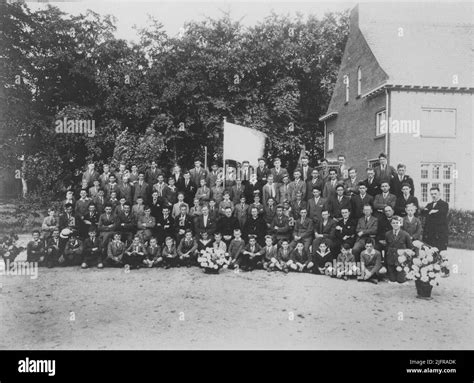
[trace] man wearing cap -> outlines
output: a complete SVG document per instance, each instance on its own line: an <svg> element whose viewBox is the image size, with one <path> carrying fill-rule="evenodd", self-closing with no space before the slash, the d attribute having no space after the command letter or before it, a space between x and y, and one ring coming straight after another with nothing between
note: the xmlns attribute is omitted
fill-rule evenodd
<svg viewBox="0 0 474 383"><path fill-rule="evenodd" d="M283 178L285 175L289 177L288 173L286 169L281 167L281 161L277 156L274 161L274 168L272 168L270 172L273 176L274 177L274 181L276 184L280 184L283 182Z"/></svg>
<svg viewBox="0 0 474 383"><path fill-rule="evenodd" d="M203 168L201 166L202 164L200 160L196 159L194 162L194 168L190 170L190 175L191 179L195 185L200 185L200 180L202 179L206 180L207 178L207 171Z"/></svg>

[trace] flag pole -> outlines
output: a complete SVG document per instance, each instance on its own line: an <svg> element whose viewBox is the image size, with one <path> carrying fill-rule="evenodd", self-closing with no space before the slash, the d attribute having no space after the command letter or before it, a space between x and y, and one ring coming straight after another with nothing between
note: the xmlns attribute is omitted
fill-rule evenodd
<svg viewBox="0 0 474 383"><path fill-rule="evenodd" d="M224 141L224 137L225 125L227 121L225 115L223 118L223 186L225 190L226 184L226 171L225 156L224 147L225 149Z"/></svg>
<svg viewBox="0 0 474 383"><path fill-rule="evenodd" d="M208 157L207 149L208 151L207 146L208 145L204 146L204 168L207 169L207 155Z"/></svg>

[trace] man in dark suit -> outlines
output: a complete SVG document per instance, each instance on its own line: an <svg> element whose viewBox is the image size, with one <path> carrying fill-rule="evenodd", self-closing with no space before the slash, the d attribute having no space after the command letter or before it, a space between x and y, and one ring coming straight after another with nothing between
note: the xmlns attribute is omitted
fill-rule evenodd
<svg viewBox="0 0 474 383"><path fill-rule="evenodd" d="M321 190L317 187L312 188L312 196L314 197L308 200L308 217L312 220L314 224L321 222L322 216L322 211L327 208L327 200L321 196Z"/></svg>
<svg viewBox="0 0 474 383"><path fill-rule="evenodd" d="M133 187L129 181L128 176L126 173L122 176L122 180L120 183L118 187L119 191L119 196L125 198L127 202L132 203L133 201Z"/></svg>
<svg viewBox="0 0 474 383"><path fill-rule="evenodd" d="M379 164L375 169L375 178L378 184L380 184L383 182L388 182L390 185L392 178L396 177L397 173L395 169L390 165L388 165L386 154L382 153L379 156Z"/></svg>
<svg viewBox="0 0 474 383"><path fill-rule="evenodd" d="M411 187L408 183L402 184L402 192L401 196L397 196L395 207L395 213L400 216L405 217L407 214L406 210L406 206L412 204L415 206L416 210L415 212L417 213L419 208L418 200L415 196L411 195Z"/></svg>
<svg viewBox="0 0 474 383"><path fill-rule="evenodd" d="M175 222L171 215L170 208L167 206L163 206L161 215L156 221L156 225L157 237L159 245L162 246L168 236L174 239L175 233L176 231L175 226Z"/></svg>
<svg viewBox="0 0 474 383"><path fill-rule="evenodd" d="M145 204L148 202L150 189L148 184L144 181L145 177L145 173L141 171L140 171L138 176L138 180L135 184L134 189L134 197L133 201L136 202L137 198L142 197Z"/></svg>
<svg viewBox="0 0 474 383"><path fill-rule="evenodd" d="M346 207L341 208L341 214L342 218L337 224L335 230L335 248L339 249L343 243L348 243L351 247L351 249L355 242L355 240L357 223L356 219L350 218L350 210Z"/></svg>
<svg viewBox="0 0 474 383"><path fill-rule="evenodd" d="M216 224L216 230L222 234L222 237L228 248L233 237L234 229L240 229L240 225L238 219L232 215L232 208L229 206L225 208L225 215L219 218Z"/></svg>
<svg viewBox="0 0 474 383"><path fill-rule="evenodd" d="M395 195L397 199L402 196L402 188L403 184L408 184L410 187L410 195L414 197L414 184L413 179L409 176L405 174L406 170L406 166L402 164L398 164L397 169L397 175L391 179L390 187L391 193Z"/></svg>
<svg viewBox="0 0 474 383"><path fill-rule="evenodd" d="M293 240L290 245L291 249L295 248L297 243L302 240L305 250L308 251L311 245L313 237L313 221L307 217L307 210L308 209L304 208L300 210L300 217L295 220L295 225L293 231Z"/></svg>
<svg viewBox="0 0 474 383"><path fill-rule="evenodd" d="M231 187L230 192L230 198L232 201L234 205L235 205L239 204L242 196L246 197L245 196L245 187L240 179L236 179L235 183L236 184Z"/></svg>
<svg viewBox="0 0 474 383"><path fill-rule="evenodd" d="M375 176L375 172L373 168L367 168L367 179L363 181L366 186L367 190L367 193L373 197L381 192L380 188L380 184L376 181Z"/></svg>
<svg viewBox="0 0 474 383"><path fill-rule="evenodd" d="M194 168L190 170L190 175L191 179L195 185L200 185L200 184L201 179L207 180L207 171L200 165L202 165L201 161L196 159L194 162Z"/></svg>
<svg viewBox="0 0 474 383"><path fill-rule="evenodd" d="M378 220L372 214L372 205L366 204L363 209L364 216L359 219L357 224L356 231L356 241L354 245L352 253L353 253L356 260L358 263L360 260L360 254L365 247L365 239L369 237L370 238L375 238L378 231Z"/></svg>
<svg viewBox="0 0 474 383"><path fill-rule="evenodd" d="M99 180L100 176L99 172L95 170L95 165L94 163L90 163L87 170L83 173L82 180L87 182L87 184L90 188L93 184L93 181L98 180Z"/></svg>
<svg viewBox="0 0 474 383"><path fill-rule="evenodd" d="M273 198L274 200L279 201L280 199L279 191L279 187L278 185L274 183L274 176L270 173L267 178L267 183L263 186L262 190L263 198L263 205L265 206L267 205L267 201L269 198Z"/></svg>
<svg viewBox="0 0 474 383"><path fill-rule="evenodd" d="M412 249L412 242L409 234L401 229L402 222L402 218L398 216L393 216L391 223L393 230L389 231L385 234L386 246L386 254L385 259L387 267L387 275L389 279L389 283L394 282L402 283L406 281L405 272L396 270L398 263L398 255L397 251L401 249Z"/></svg>
<svg viewBox="0 0 474 383"><path fill-rule="evenodd" d="M313 168L309 166L309 161L307 157L305 156L304 155L301 159L301 177L303 181L307 183L307 182L311 181L313 172Z"/></svg>
<svg viewBox="0 0 474 383"><path fill-rule="evenodd" d="M246 219L244 227L244 233L247 240L251 235L255 235L258 243L262 245L264 244L264 238L267 232L267 226L265 221L263 217L258 213L258 208L254 207L250 209L250 216Z"/></svg>
<svg viewBox="0 0 474 383"><path fill-rule="evenodd" d="M336 169L330 169L329 172L329 177L324 186L323 193L323 197L329 200L331 197L335 196L336 192L336 187L338 184L337 176L337 172Z"/></svg>
<svg viewBox="0 0 474 383"><path fill-rule="evenodd" d="M327 203L329 212L331 216L338 221L342 218L341 209L345 208L349 210L351 209L351 200L349 196L344 195L344 185L340 184L336 186L336 195L331 197Z"/></svg>
<svg viewBox="0 0 474 383"><path fill-rule="evenodd" d="M159 174L163 174L162 170L157 167L157 165L156 161L151 161L151 165L149 169L146 171L146 175L145 179L146 183L152 187L158 180L158 176Z"/></svg>
<svg viewBox="0 0 474 383"><path fill-rule="evenodd" d="M267 183L267 178L270 172L270 171L266 165L266 160L263 158L259 158L258 161L258 166L256 169L257 181L260 189L261 188Z"/></svg>
<svg viewBox="0 0 474 383"><path fill-rule="evenodd" d="M322 192L324 188L324 183L322 179L320 179L318 170L314 169L313 169L311 173L311 177L310 178L307 182L307 189L306 196L308 200L312 199L313 197L313 188L317 188Z"/></svg>
<svg viewBox="0 0 474 383"><path fill-rule="evenodd" d="M209 214L209 209L207 205L206 205L202 207L202 214L197 217L195 221L195 232L198 233L206 232L211 236L213 235L216 230L216 221Z"/></svg>
<svg viewBox="0 0 474 383"><path fill-rule="evenodd" d="M193 204L195 195L197 190L197 185L191 180L191 176L189 171L185 171L183 178L184 177L183 181L182 190L181 190L184 194L184 202L188 204L189 207Z"/></svg>
<svg viewBox="0 0 474 383"><path fill-rule="evenodd" d="M384 212L384 208L387 206L391 206L394 210L396 203L397 197L390 193L390 187L388 181L383 181L381 184L382 193L378 194L374 197L374 203L373 203L375 214L378 217L382 216Z"/></svg>
<svg viewBox="0 0 474 383"><path fill-rule="evenodd" d="M363 182L359 182L359 193L351 197L351 201L352 209L351 213L352 217L357 220L363 216L363 209L364 205L368 204L373 207L373 197L367 193L367 185Z"/></svg>
<svg viewBox="0 0 474 383"><path fill-rule="evenodd" d="M312 244L312 251L313 253L318 250L321 243L324 240L329 248L333 251L334 250L335 232L337 224L335 220L331 218L328 210L324 209L322 212L322 217L321 221L314 225L313 224L314 234L315 238Z"/></svg>
<svg viewBox="0 0 474 383"><path fill-rule="evenodd" d="M276 209L276 214L271 224L270 231L273 234L274 242L276 241L289 240L291 235L291 228L289 225L289 221L287 216L283 214L283 205L278 205Z"/></svg>
<svg viewBox="0 0 474 383"><path fill-rule="evenodd" d="M279 184L283 183L283 178L285 175L289 176L289 175L286 169L281 167L281 161L278 157L274 159L274 168L270 169L272 170L270 171L274 178L274 183Z"/></svg>
<svg viewBox="0 0 474 383"><path fill-rule="evenodd" d="M429 190L433 201L429 203L421 210L422 215L426 217L423 232L423 241L429 245L437 248L441 251L447 249L448 241L448 219L449 205L440 198L440 191L438 187L433 187Z"/></svg>
<svg viewBox="0 0 474 383"><path fill-rule="evenodd" d="M350 198L354 195L359 194L359 180L357 177L357 172L355 168L351 167L348 171L349 176L344 182L346 193Z"/></svg>

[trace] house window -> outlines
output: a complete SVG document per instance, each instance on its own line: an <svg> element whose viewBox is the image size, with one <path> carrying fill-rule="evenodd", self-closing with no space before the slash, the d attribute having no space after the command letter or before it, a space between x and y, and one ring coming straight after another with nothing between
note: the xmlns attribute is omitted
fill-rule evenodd
<svg viewBox="0 0 474 383"><path fill-rule="evenodd" d="M349 101L349 76L344 74L343 81L345 85L345 103L348 103Z"/></svg>
<svg viewBox="0 0 474 383"><path fill-rule="evenodd" d="M420 184L421 188L421 202L425 203L429 202L429 189L433 187L439 188L443 200L449 203L454 203L454 199L453 195L454 189L454 182L455 164L451 163L421 163L420 175L423 182Z"/></svg>
<svg viewBox="0 0 474 383"><path fill-rule="evenodd" d="M376 115L376 136L380 136L384 135L387 131L386 111L384 110L379 112Z"/></svg>
<svg viewBox="0 0 474 383"><path fill-rule="evenodd" d="M334 132L329 132L328 135L328 151L332 151L334 148Z"/></svg>
<svg viewBox="0 0 474 383"><path fill-rule="evenodd" d="M373 159L369 159L368 162L368 166L366 167L373 168L374 168L380 165L379 159L377 158Z"/></svg>
<svg viewBox="0 0 474 383"><path fill-rule="evenodd" d="M422 108L421 132L421 136L428 137L443 137L447 138L456 136L456 109L434 108Z"/></svg>
<svg viewBox="0 0 474 383"><path fill-rule="evenodd" d="M421 183L421 200L426 203L428 200L428 184L426 183Z"/></svg>
<svg viewBox="0 0 474 383"><path fill-rule="evenodd" d="M357 76L357 96L359 96L361 95L361 91L362 85L361 87L362 77L361 69L359 66Z"/></svg>

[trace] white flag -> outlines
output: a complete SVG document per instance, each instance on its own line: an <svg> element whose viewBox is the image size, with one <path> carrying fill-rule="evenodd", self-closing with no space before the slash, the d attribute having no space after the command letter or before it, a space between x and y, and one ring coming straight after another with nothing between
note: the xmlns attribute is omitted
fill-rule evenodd
<svg viewBox="0 0 474 383"><path fill-rule="evenodd" d="M266 134L263 133L257 130L234 124L224 121L224 143L223 148L224 160L233 160L241 163L246 159L251 165L256 166L258 165L258 158L262 156L264 152Z"/></svg>

